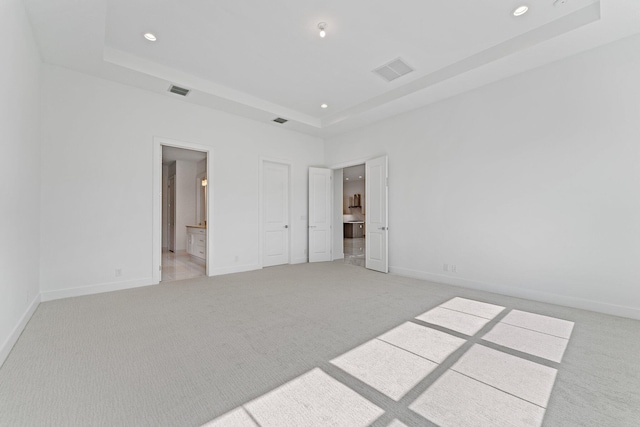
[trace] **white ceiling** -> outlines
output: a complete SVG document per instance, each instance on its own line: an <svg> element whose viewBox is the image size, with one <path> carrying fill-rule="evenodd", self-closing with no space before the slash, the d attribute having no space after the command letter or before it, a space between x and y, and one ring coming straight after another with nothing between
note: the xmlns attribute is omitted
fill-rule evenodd
<svg viewBox="0 0 640 427"><path fill-rule="evenodd" d="M349 167L343 169L343 181L350 181L365 180L365 165L363 164Z"/></svg>
<svg viewBox="0 0 640 427"><path fill-rule="evenodd" d="M640 32L640 0L573 0L554 6L554 0L447 1L423 0L325 0L321 1L265 0L24 0L44 59L47 62L174 97L166 91L171 83L193 90L184 100L267 122L280 115L290 121L280 126L320 136L338 134L609 42ZM370 71L400 56L416 71L389 83ZM515 18L511 12L523 2L530 6L529 13ZM328 23L326 39L319 38L317 25L321 20ZM156 43L147 42L141 35L148 30L159 38ZM327 103L330 108L320 109L321 103Z"/></svg>
<svg viewBox="0 0 640 427"><path fill-rule="evenodd" d="M167 146L162 146L162 159L163 165L177 160L194 162L198 162L206 158L206 153L194 150L184 149L175 147Z"/></svg>

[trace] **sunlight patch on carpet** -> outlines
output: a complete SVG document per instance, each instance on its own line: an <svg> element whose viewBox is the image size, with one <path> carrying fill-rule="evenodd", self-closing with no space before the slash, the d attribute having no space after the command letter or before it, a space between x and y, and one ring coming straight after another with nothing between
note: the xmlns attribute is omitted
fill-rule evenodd
<svg viewBox="0 0 640 427"><path fill-rule="evenodd" d="M246 404L212 421L207 427L239 426L243 427L292 425L301 426L365 426L388 414L380 400L379 392L411 411L411 417L419 416L441 427L474 426L482 425L536 427L541 425L553 389L559 366L573 329L574 322L513 309L501 318L497 317L507 308L502 306L456 297L416 317L418 320L470 336L464 339L414 321L404 323L334 358L330 363L346 374L340 375L329 369L314 369ZM395 417L387 427L408 427ZM486 333L484 327L490 323L494 326ZM444 362L448 368L436 370ZM412 397L404 398L413 391Z"/></svg>

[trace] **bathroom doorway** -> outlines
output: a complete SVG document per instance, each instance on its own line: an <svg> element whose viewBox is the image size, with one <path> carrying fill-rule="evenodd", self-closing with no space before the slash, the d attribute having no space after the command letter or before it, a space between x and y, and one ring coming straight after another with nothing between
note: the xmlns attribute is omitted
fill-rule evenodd
<svg viewBox="0 0 640 427"><path fill-rule="evenodd" d="M162 149L162 239L161 276L160 280L164 283L206 276L207 266L207 236L208 232L207 221L207 152L163 145Z"/></svg>

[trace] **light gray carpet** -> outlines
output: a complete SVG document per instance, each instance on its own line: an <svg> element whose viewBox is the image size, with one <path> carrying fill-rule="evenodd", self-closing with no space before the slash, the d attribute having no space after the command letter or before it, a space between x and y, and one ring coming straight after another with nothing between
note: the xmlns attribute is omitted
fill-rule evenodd
<svg viewBox="0 0 640 427"><path fill-rule="evenodd" d="M547 362L558 371L542 424L550 426L638 426L640 421L640 322L626 319L378 273L339 262L275 267L257 271L49 302L41 304L0 371L0 425L15 426L54 425L197 426L221 416L319 367L322 379L328 375L385 411L372 425L431 425L408 408L409 402L430 387L429 379L422 381L417 389L397 402L359 381L329 361L407 322L456 296L508 307L506 312L484 327L490 330L511 308L576 322L561 363ZM452 359L435 370L444 370L458 361Z"/></svg>

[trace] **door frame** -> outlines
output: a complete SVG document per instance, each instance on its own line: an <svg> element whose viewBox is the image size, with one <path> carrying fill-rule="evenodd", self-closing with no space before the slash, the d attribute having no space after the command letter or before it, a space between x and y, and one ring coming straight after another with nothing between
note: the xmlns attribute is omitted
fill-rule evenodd
<svg viewBox="0 0 640 427"><path fill-rule="evenodd" d="M152 284L159 284L161 279L162 247L162 147L167 146L206 152L207 177L208 183L206 190L207 194L207 202L206 219L207 223L206 242L206 276L212 276L213 268L213 233L210 231L214 225L213 220L213 175L213 148L209 146L171 139L157 136L153 136L152 177Z"/></svg>
<svg viewBox="0 0 640 427"><path fill-rule="evenodd" d="M263 246L264 242L263 207L264 198L263 193L263 182L264 164L265 162L281 164L288 166L288 175L289 187L288 202L289 226L288 259L287 264L292 264L293 250L293 244L295 233L295 228L293 218L293 189L294 185L293 176L293 163L288 160L274 158L261 156L259 160L258 189L258 203L259 247L259 264L260 268L264 268L264 259L263 261L264 250Z"/></svg>
<svg viewBox="0 0 640 427"><path fill-rule="evenodd" d="M171 252L175 252L175 216L176 212L175 203L175 175L168 178L169 193L168 196L170 203L168 203L167 216L167 226L168 248ZM161 223L163 223L163 217L161 217ZM164 191L164 188L161 189Z"/></svg>
<svg viewBox="0 0 640 427"><path fill-rule="evenodd" d="M362 165L368 161L380 157L389 155L385 153L379 154L373 155L355 160L352 160L336 164L327 168L333 170L348 168L347 167ZM335 232L331 232L331 243L333 249L334 242L334 238ZM333 258L333 254L331 259L336 260L340 258ZM333 206L333 210L335 210L337 206ZM367 197L366 192L365 194L365 200ZM335 197L335 194L332 198L332 201ZM340 206L341 211L342 213L342 206ZM344 198L344 193L342 198ZM332 229L335 230L335 227Z"/></svg>

